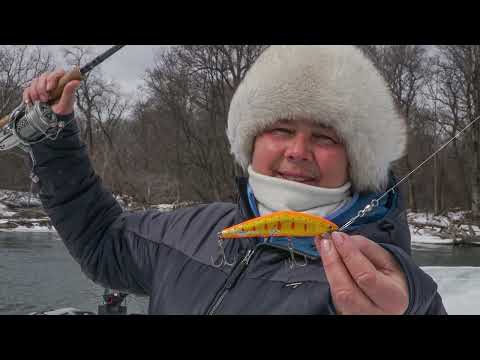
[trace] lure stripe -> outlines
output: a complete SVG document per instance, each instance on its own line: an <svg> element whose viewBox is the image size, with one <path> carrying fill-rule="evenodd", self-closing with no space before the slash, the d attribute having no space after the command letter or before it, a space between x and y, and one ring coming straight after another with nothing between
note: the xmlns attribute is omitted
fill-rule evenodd
<svg viewBox="0 0 480 360"><path fill-rule="evenodd" d="M227 228L222 231L217 235L222 238L228 238L269 237L311 237L320 235L337 230L338 226L332 222L321 217L306 213L290 211L279 211L263 216L258 217Z"/></svg>

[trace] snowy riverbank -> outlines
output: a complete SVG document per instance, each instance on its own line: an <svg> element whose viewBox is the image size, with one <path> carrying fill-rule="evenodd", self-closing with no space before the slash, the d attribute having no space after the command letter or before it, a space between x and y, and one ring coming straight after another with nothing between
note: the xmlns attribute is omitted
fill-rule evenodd
<svg viewBox="0 0 480 360"><path fill-rule="evenodd" d="M453 245L463 241L468 237L468 243L474 245L480 245L480 227L468 223L465 212L459 211L457 212L450 212L443 216L435 216L425 213L415 213L409 212L407 216L410 226L410 230L412 238L412 243L422 244ZM43 211L38 197L29 193L5 190L0 190L0 231L11 232L55 232L55 229L51 226L48 218ZM125 197L118 197L120 204L126 209L138 208L133 203L133 202ZM167 212L179 206L171 204L160 204L150 207Z"/></svg>
<svg viewBox="0 0 480 360"><path fill-rule="evenodd" d="M42 209L40 201L37 196L24 192L5 190L0 190L0 231L9 232L55 232L55 229L51 226L48 218Z"/></svg>
<svg viewBox="0 0 480 360"><path fill-rule="evenodd" d="M456 212L449 212L442 216L436 216L426 213L416 213L408 212L407 217L410 227L410 231L412 239L412 243L423 244L450 245L461 243L473 245L480 245L480 227L472 223L468 220L466 211L458 211Z"/></svg>
<svg viewBox="0 0 480 360"><path fill-rule="evenodd" d="M41 207L41 203L37 195L26 192L3 190L0 189L0 232L51 232L55 233L56 231L51 225L49 219ZM124 209L131 210L143 208L125 196L117 196L117 200ZM153 205L148 208L157 209L163 212L167 212L179 207L189 205L186 203L178 204L163 204Z"/></svg>

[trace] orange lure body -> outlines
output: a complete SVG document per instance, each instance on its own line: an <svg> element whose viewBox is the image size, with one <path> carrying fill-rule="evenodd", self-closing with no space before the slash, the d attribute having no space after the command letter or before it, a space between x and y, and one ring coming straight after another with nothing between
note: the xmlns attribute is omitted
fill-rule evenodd
<svg viewBox="0 0 480 360"><path fill-rule="evenodd" d="M239 238L258 237L262 238L271 237L312 237L321 235L328 232L332 232L338 229L337 225L321 217L306 213L291 211L279 211L263 216L258 217L227 228L219 233L219 238L230 239Z"/></svg>

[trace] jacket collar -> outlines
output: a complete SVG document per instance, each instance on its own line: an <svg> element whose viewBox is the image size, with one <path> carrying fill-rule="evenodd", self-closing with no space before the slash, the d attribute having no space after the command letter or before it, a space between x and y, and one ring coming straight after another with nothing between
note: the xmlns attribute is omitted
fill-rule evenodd
<svg viewBox="0 0 480 360"><path fill-rule="evenodd" d="M249 201L247 188L248 186L248 177L235 177L235 179L237 190L237 203L240 211L241 221L245 221L249 219L253 218L257 216L254 212L250 205Z"/></svg>

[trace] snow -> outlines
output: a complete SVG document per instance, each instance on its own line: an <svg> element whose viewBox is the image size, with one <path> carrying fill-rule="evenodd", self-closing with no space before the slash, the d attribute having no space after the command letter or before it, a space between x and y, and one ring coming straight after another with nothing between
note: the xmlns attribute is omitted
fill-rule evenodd
<svg viewBox="0 0 480 360"><path fill-rule="evenodd" d="M46 226L32 225L34 226L30 227L20 225L15 228L13 228L1 229L0 231L5 232L27 232L36 233L40 232L45 233L56 233L56 229L52 227L50 228Z"/></svg>
<svg viewBox="0 0 480 360"><path fill-rule="evenodd" d="M168 212L174 210L174 205L172 204L160 204L153 207L155 208L162 212Z"/></svg>
<svg viewBox="0 0 480 360"><path fill-rule="evenodd" d="M428 223L440 225L447 226L451 223L450 222L448 218L439 216L432 216L431 214L421 213L408 213L407 217L409 222L410 222L414 221L421 224L426 224Z"/></svg>
<svg viewBox="0 0 480 360"><path fill-rule="evenodd" d="M35 312L28 314L31 315L91 315L95 313L91 312L85 312L75 308L69 307L67 308L63 308L45 311L43 312Z"/></svg>
<svg viewBox="0 0 480 360"><path fill-rule="evenodd" d="M432 234L424 229L418 229L410 225L411 239L412 243L423 244L433 244L446 245L450 245L455 243L453 239L444 239Z"/></svg>
<svg viewBox="0 0 480 360"><path fill-rule="evenodd" d="M41 202L38 195L27 192L16 191L10 190L0 190L0 201L8 201L16 203L18 206L22 206L24 207L28 205L33 206L41 206Z"/></svg>
<svg viewBox="0 0 480 360"><path fill-rule="evenodd" d="M13 211L9 211L9 206L25 210L38 209L41 207L41 203L37 195L26 192L7 190L0 190L0 224L8 224L18 225L14 228L0 228L0 232L52 232L52 233L56 232L54 228L44 225L40 226L39 223L44 222L49 219L46 216L42 218L15 216L22 213L21 212ZM29 226L24 225L26 222Z"/></svg>
<svg viewBox="0 0 480 360"><path fill-rule="evenodd" d="M442 229L428 226L421 228L416 226L415 224L433 224L446 227L456 225L458 229L464 230L467 232L472 232L480 238L480 230L479 226L473 225L461 224L461 221L465 219L466 212L462 211L455 212L448 212L446 216L436 216L426 213L415 213L409 212L407 215L412 241L412 243L423 244L451 245L456 243L459 239L446 239L439 236L442 232ZM478 241L470 241L468 243L480 245L480 240Z"/></svg>
<svg viewBox="0 0 480 360"><path fill-rule="evenodd" d="M13 212L7 211L7 207L4 205L0 203L0 217L10 217L14 215L16 214Z"/></svg>
<svg viewBox="0 0 480 360"><path fill-rule="evenodd" d="M421 230L416 231L410 227L411 238L412 244L427 244L448 245L452 245L456 243L456 241L452 239L445 239L425 232ZM480 245L480 241L469 241L470 244Z"/></svg>
<svg viewBox="0 0 480 360"><path fill-rule="evenodd" d="M480 315L480 267L442 267L422 267L422 269L434 279L438 286L438 291L442 297L443 303L449 315Z"/></svg>

